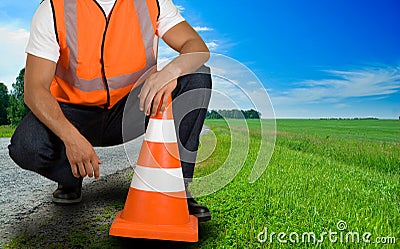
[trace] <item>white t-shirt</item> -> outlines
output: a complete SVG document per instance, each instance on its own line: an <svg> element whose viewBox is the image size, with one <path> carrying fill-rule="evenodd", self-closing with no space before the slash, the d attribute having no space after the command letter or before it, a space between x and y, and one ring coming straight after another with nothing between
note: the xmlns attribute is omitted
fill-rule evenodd
<svg viewBox="0 0 400 249"><path fill-rule="evenodd" d="M38 57L50 60L57 63L60 55L60 48L55 33L53 15L50 0L44 0L40 5L36 11L31 22L30 35L26 50L26 53L28 53ZM173 27L184 20L176 6L173 4L172 0L159 0L160 10L160 15L157 24L157 33L159 37L163 37L166 32ZM96 0L103 9L107 16L108 16L116 0Z"/></svg>

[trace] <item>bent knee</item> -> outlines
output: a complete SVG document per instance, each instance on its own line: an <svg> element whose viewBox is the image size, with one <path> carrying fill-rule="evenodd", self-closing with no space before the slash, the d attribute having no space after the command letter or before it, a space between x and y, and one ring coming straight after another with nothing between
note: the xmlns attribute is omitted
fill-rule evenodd
<svg viewBox="0 0 400 249"><path fill-rule="evenodd" d="M191 84L193 84L193 88L196 89L211 89L212 87L212 81L211 74L205 73L196 73L191 75L192 77L190 80Z"/></svg>
<svg viewBox="0 0 400 249"><path fill-rule="evenodd" d="M56 152L48 148L42 147L38 144L32 143L34 144L25 144L13 141L8 147L9 155L14 162L19 166L24 169L35 171L42 169L48 168L54 166L52 165L60 156Z"/></svg>
<svg viewBox="0 0 400 249"><path fill-rule="evenodd" d="M11 140L11 142L8 146L9 154L10 158L19 166L24 169L28 169L30 164L29 162L33 161L32 158L27 158L32 154L19 140L19 138L14 135Z"/></svg>
<svg viewBox="0 0 400 249"><path fill-rule="evenodd" d="M212 87L212 79L209 68L205 66L201 67L207 69L200 69L196 72L192 74L188 74L188 75L182 77L182 79L186 80L188 84L189 83L187 87L191 89L191 90L196 89L211 89Z"/></svg>
<svg viewBox="0 0 400 249"><path fill-rule="evenodd" d="M19 166L24 169L32 170L36 170L40 168L44 168L49 167L49 162L54 161L59 155L52 147L53 143L45 139L47 134L43 133L37 134L29 134L28 131L24 132L21 131L15 132L11 139L10 143L8 147L9 153L10 158Z"/></svg>
<svg viewBox="0 0 400 249"><path fill-rule="evenodd" d="M33 143L27 140L25 136L21 135L21 133L15 133L11 139L11 141L8 147L9 153L9 155L14 162L19 166L24 169L32 169L33 166L37 164L39 154L38 156L37 150L34 147Z"/></svg>

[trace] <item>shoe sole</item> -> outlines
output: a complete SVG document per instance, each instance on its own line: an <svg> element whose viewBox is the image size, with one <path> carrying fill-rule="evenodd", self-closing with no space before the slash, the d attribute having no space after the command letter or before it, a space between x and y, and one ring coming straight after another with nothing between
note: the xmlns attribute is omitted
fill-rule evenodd
<svg viewBox="0 0 400 249"><path fill-rule="evenodd" d="M192 214L197 217L199 223L200 222L205 222L211 220L211 214L209 213L203 213L199 214Z"/></svg>
<svg viewBox="0 0 400 249"><path fill-rule="evenodd" d="M82 200L82 195L80 198L72 200L62 199L53 197L52 199L53 203L60 205L71 205L80 203Z"/></svg>

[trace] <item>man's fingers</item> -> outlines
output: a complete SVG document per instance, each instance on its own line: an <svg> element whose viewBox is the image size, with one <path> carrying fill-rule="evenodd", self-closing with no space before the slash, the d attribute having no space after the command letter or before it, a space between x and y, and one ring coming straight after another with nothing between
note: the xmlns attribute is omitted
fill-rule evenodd
<svg viewBox="0 0 400 249"><path fill-rule="evenodd" d="M148 110L148 106L146 102L149 95L154 87L153 80L154 78L152 74L143 84L143 86L138 96L140 99L140 101L139 106L141 111L146 111ZM151 100L153 98L154 94L151 96Z"/></svg>
<svg viewBox="0 0 400 249"><path fill-rule="evenodd" d="M91 159L91 164L93 168L94 174L95 179L98 179L100 175L99 163L100 164L102 163L98 158L96 154L92 160Z"/></svg>
<svg viewBox="0 0 400 249"><path fill-rule="evenodd" d="M163 93L163 96L162 105L160 109L160 113L162 113L164 112L166 107L167 107L168 101L169 98L176 87L177 83L177 80L174 80L172 81L162 89Z"/></svg>
<svg viewBox="0 0 400 249"><path fill-rule="evenodd" d="M146 97L145 102L145 107L144 107L146 111L146 115L150 115L151 107L151 105L153 101L154 95L155 97L156 92L152 91L150 91Z"/></svg>
<svg viewBox="0 0 400 249"><path fill-rule="evenodd" d="M94 173L95 180L96 179L98 179L100 175L99 164L98 165L97 161L93 161L92 164L93 169Z"/></svg>
<svg viewBox="0 0 400 249"><path fill-rule="evenodd" d="M89 178L93 177L93 170L91 162L88 160L89 161L85 161L84 166L87 174Z"/></svg>
<svg viewBox="0 0 400 249"><path fill-rule="evenodd" d="M140 100L139 102L139 106L141 111L144 111L146 97L148 94L148 89L146 85L144 85L141 90L140 94L138 96Z"/></svg>
<svg viewBox="0 0 400 249"><path fill-rule="evenodd" d="M94 173L94 177L95 179L99 179L100 175L100 169L99 165L103 163L99 158L96 153L95 151L92 163Z"/></svg>
<svg viewBox="0 0 400 249"><path fill-rule="evenodd" d="M71 164L71 168L73 176L77 178L81 177L80 176L78 172L78 168L76 164Z"/></svg>
<svg viewBox="0 0 400 249"><path fill-rule="evenodd" d="M156 115L157 110L159 105L162 98L162 94L160 92L156 94L153 100L152 107L151 115Z"/></svg>
<svg viewBox="0 0 400 249"><path fill-rule="evenodd" d="M145 112L146 115L150 115L150 112L151 104L153 100L155 93L155 92L145 85L142 89L141 92L138 97L140 98L140 110Z"/></svg>
<svg viewBox="0 0 400 249"><path fill-rule="evenodd" d="M87 174L83 163L81 162L79 163L78 164L79 172L81 177L85 177Z"/></svg>
<svg viewBox="0 0 400 249"><path fill-rule="evenodd" d="M170 94L168 90L167 92L165 92L163 96L163 100L162 105L160 109L160 113L163 113L165 110L168 100L169 97L171 93Z"/></svg>
<svg viewBox="0 0 400 249"><path fill-rule="evenodd" d="M169 91L169 95L171 93L173 89L170 92L168 87L169 83L167 83L160 85L160 81L157 76L157 74L153 74L147 79L142 88L138 96L140 99L139 107L140 106L140 111L144 111L147 116L151 115L155 115L158 109L159 105L162 100L163 92L165 92L165 90ZM176 79L175 81L175 87L176 85ZM157 98L158 94L160 96Z"/></svg>

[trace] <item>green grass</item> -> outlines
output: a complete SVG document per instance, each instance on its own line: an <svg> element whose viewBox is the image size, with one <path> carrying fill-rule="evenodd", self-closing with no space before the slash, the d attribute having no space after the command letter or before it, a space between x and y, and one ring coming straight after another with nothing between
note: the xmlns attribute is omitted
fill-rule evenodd
<svg viewBox="0 0 400 249"><path fill-rule="evenodd" d="M278 131L290 133L313 135L316 135L320 137L327 136L334 138L340 138L348 140L353 140L362 142L366 141L379 142L400 142L400 120L300 120L294 120L277 120L277 125Z"/></svg>
<svg viewBox="0 0 400 249"><path fill-rule="evenodd" d="M270 232L296 232L301 235L304 231L319 234L323 232L337 231L336 224L343 219L348 225L348 232L371 232L373 236L395 236L400 246L400 125L400 121L352 120L277 120L277 137L275 151L266 171L258 181L253 184L246 182L255 158L247 160L242 171L227 187L216 193L201 199L202 203L209 205L214 215L213 221L205 226L203 237L199 248L255 248L271 246L276 247L299 247L316 246L312 244L296 244L286 245L276 242L272 244L260 244L256 237L266 226ZM211 120L206 123L217 133L218 144L211 159L200 164L196 176L208 175L217 168L212 164L223 162L228 154L231 141L226 123L222 121ZM249 121L250 133L250 147L257 151L260 134L254 127L259 127L258 121ZM326 240L322 247L340 248L344 246L352 247L373 246L366 244L338 244L330 243ZM210 134L202 138L202 147L206 147L205 143L213 139ZM230 122L231 130L244 128L236 127Z"/></svg>
<svg viewBox="0 0 400 249"><path fill-rule="evenodd" d="M267 227L269 233L274 232L298 233L313 232L318 235L323 232L338 232L337 223L342 220L349 226L344 232L371 232L373 241L377 236L391 236L397 239L397 245L388 245L384 248L400 248L400 121L368 120L277 120L277 135L274 153L264 174L253 184L248 183L248 177L252 169L260 144L260 120L248 120L249 136L240 121L230 121L230 130L223 120L207 120L206 124L214 131L202 137L199 157L210 152L210 147L216 146L211 156L197 165L195 176L200 177L215 172L224 161L229 158L228 166L235 170L240 161L241 151L245 151L248 156L241 171L227 186L213 194L199 198L199 202L206 205L212 210L213 220L199 225L200 242L193 244L161 244L161 248L303 248L311 247L324 248L376 248L382 248L383 245L347 243L329 243L327 236L323 244L302 243L286 244L278 243L276 235L273 243L260 243L256 236ZM112 221L114 214L123 204L110 203L110 207L105 209L103 216L82 222L90 225L76 228L71 234L69 245L84 246L88 248L111 248L118 247L119 239L106 236L109 226L99 223L98 219ZM33 237L21 236L14 239L6 248L19 248L21 237L24 245L31 245L38 241ZM229 148L235 140L240 150ZM249 137L249 151L245 149L247 137ZM237 153L233 157L229 157L230 153ZM61 244L53 248L64 248ZM236 134L233 139L230 134Z"/></svg>
<svg viewBox="0 0 400 249"><path fill-rule="evenodd" d="M4 138L11 137L13 135L15 128L9 125L3 125L5 126L0 126L0 138Z"/></svg>

